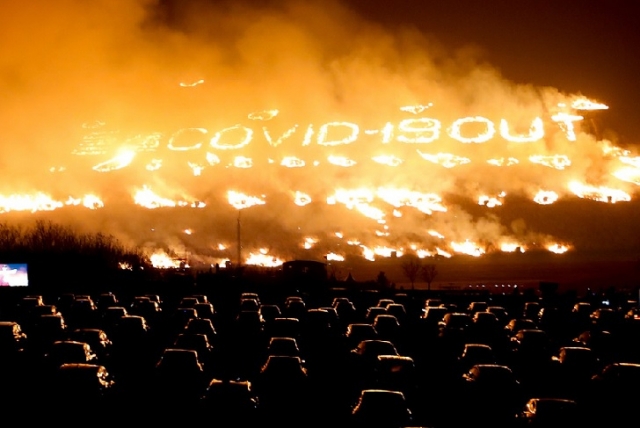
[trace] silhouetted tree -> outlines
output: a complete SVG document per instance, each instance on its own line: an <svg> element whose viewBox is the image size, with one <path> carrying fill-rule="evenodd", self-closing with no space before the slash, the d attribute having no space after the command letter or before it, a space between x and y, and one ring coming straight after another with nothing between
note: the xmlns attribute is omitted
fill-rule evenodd
<svg viewBox="0 0 640 428"><path fill-rule="evenodd" d="M385 273L386 272L380 271L377 277L376 281L377 285L381 288L385 288L388 287L389 283L389 281Z"/></svg>
<svg viewBox="0 0 640 428"><path fill-rule="evenodd" d="M431 285L433 281L437 275L437 269L435 264L425 264L427 265L423 265L421 269L421 273L422 277L427 284L427 288L430 292L431 288Z"/></svg>
<svg viewBox="0 0 640 428"><path fill-rule="evenodd" d="M421 260L417 257L413 256L404 256L407 258L403 262L401 266L405 275L410 282L412 291L415 287L414 285L422 268L422 264Z"/></svg>

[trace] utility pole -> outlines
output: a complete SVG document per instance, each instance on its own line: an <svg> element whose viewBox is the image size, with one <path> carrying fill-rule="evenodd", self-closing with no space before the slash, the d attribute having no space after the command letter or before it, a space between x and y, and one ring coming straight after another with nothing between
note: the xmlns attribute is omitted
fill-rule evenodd
<svg viewBox="0 0 640 428"><path fill-rule="evenodd" d="M237 267L240 268L242 261L241 255L242 251L241 238L241 209L238 209L237 222Z"/></svg>

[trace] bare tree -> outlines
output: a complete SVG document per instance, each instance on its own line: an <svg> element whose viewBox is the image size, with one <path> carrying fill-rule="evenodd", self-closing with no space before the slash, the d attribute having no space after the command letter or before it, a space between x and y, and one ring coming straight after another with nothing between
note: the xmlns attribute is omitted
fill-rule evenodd
<svg viewBox="0 0 640 428"><path fill-rule="evenodd" d="M403 262L401 266L405 275L411 284L411 288L413 291L415 282L422 268L422 264L421 260L417 257L413 256L404 256L408 258Z"/></svg>
<svg viewBox="0 0 640 428"><path fill-rule="evenodd" d="M431 288L431 285L433 281L437 275L437 269L435 264L426 264L421 267L421 273L422 277L427 284L427 288L430 292Z"/></svg>

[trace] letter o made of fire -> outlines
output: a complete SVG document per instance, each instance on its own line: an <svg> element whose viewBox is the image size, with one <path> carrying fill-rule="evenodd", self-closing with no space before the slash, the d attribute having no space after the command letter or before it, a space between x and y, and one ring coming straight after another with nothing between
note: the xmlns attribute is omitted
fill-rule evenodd
<svg viewBox="0 0 640 428"><path fill-rule="evenodd" d="M493 138L496 132L493 122L486 118L479 116L473 117L466 117L455 120L448 130L449 136L454 139L463 143L483 143L488 141ZM479 134L475 137L463 137L461 134L461 129L462 125L467 123L483 123L487 126L485 132Z"/></svg>
<svg viewBox="0 0 640 428"><path fill-rule="evenodd" d="M226 128L216 133L213 137L210 142L211 147L216 148L222 150L229 150L238 149L242 148L246 146L251 142L253 135L253 130L249 128L239 125L234 125L234 126ZM234 144L221 144L220 141L224 133L239 129L244 131L244 137L240 143Z"/></svg>

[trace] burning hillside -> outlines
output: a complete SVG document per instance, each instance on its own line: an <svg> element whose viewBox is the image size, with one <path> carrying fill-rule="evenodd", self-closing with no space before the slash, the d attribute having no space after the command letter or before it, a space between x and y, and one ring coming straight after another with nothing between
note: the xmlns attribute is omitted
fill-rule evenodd
<svg viewBox="0 0 640 428"><path fill-rule="evenodd" d="M0 219L56 218L81 228L111 233L128 243L209 263L241 259L241 263L275 265L293 257L338 259L356 255L369 260L405 254L427 257L481 256L493 252L548 251L561 254L583 246L591 250L604 244L589 242L595 226L608 222L602 213L611 213L617 235L629 225L621 220L639 191L640 156L598 132L598 116L607 114L608 106L581 94L567 94L553 88L513 84L475 58L451 58L425 38L410 32L391 33L358 19L337 4L322 10L292 3L283 8L211 10L170 20L158 16L150 1L129 1L126 21L111 19L105 4L61 13L52 10L52 25L33 29L41 36L58 35L54 46L44 42L22 49L14 46L0 62L0 84L8 96L0 108L5 124L2 146L12 148L3 159ZM58 55L49 56L50 68L28 67L32 59L50 48ZM637 242L607 243L603 246L637 247ZM15 34L24 30L8 23L3 30ZM72 27L63 35L54 25ZM25 12L14 19L25 24Z"/></svg>

